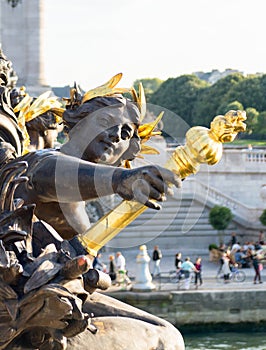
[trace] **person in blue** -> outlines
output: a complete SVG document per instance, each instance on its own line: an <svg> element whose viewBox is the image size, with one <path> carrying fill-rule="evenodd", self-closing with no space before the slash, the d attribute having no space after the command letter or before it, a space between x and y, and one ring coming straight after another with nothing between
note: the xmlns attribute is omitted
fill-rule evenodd
<svg viewBox="0 0 266 350"><path fill-rule="evenodd" d="M182 270L185 276L184 290L185 289L189 290L191 278L191 273L192 271L196 272L198 271L194 265L190 260L190 257L186 257L185 261L183 262L181 266L181 270Z"/></svg>
<svg viewBox="0 0 266 350"><path fill-rule="evenodd" d="M102 271L103 270L104 270L105 265L102 263L101 258L102 254L99 252L98 252L96 257L94 259L92 265L94 269L97 269Z"/></svg>

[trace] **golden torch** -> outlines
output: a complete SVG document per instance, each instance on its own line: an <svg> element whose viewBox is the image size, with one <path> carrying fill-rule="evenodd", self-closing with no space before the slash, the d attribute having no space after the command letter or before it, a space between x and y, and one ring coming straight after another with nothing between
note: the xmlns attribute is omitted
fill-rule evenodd
<svg viewBox="0 0 266 350"><path fill-rule="evenodd" d="M176 173L181 179L185 178L191 174L195 174L199 170L200 164L206 163L212 166L221 160L223 149L223 143L232 142L238 133L246 130L246 125L243 121L247 120L245 111L237 111L231 110L224 115L216 116L210 124L210 129L204 127L198 126L190 128L186 134L186 141L185 145L177 147L165 165L166 168ZM124 200L109 213L104 216L88 230L78 238L86 248L89 254L95 256L98 250L114 237L124 228L130 224L133 220L147 209L146 206L137 202Z"/></svg>

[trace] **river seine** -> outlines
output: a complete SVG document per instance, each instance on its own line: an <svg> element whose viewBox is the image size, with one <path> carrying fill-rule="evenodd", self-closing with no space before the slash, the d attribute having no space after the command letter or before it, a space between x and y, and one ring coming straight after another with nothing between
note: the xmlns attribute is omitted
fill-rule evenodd
<svg viewBox="0 0 266 350"><path fill-rule="evenodd" d="M240 333L232 332L224 332L220 333L216 332L215 333L211 332L211 333L184 334L185 348L187 350L266 350L266 336L265 332Z"/></svg>

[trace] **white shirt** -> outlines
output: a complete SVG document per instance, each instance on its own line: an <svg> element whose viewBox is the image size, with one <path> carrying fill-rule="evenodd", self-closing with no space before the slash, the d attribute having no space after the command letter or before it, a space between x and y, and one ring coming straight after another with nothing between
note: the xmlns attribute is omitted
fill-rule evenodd
<svg viewBox="0 0 266 350"><path fill-rule="evenodd" d="M125 259L123 255L119 255L116 260L116 266L118 270L124 270L122 271L126 270L126 266L125 266L126 264Z"/></svg>

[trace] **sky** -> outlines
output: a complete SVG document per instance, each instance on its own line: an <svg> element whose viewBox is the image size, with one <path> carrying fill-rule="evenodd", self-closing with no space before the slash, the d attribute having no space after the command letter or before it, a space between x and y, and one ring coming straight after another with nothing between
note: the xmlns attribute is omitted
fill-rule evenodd
<svg viewBox="0 0 266 350"><path fill-rule="evenodd" d="M216 69L222 71L228 68L236 69L246 74L261 72L266 73L266 37L265 0L129 0L44 0L45 14L44 21L45 76L48 84L55 86L73 85L74 80L85 90L95 87L104 83L117 73L122 72L123 76L120 86L130 87L136 79L151 78L166 79L199 71L207 72Z"/></svg>

